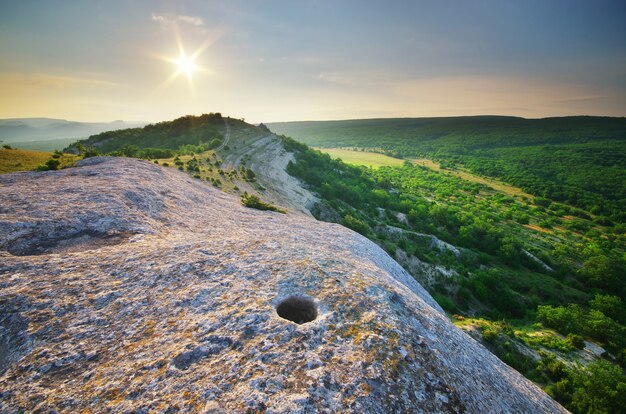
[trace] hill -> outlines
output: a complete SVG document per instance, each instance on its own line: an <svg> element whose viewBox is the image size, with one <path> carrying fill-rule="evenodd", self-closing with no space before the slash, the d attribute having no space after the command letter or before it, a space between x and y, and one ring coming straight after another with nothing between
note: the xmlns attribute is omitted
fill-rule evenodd
<svg viewBox="0 0 626 414"><path fill-rule="evenodd" d="M236 199L181 172L143 161L118 158L92 158L80 162L77 168L49 172L0 175L2 206L0 213L0 323L2 338L0 366L3 411L113 411L298 412L312 412L322 408L331 412L566 412L556 402L453 325L423 288L374 243L342 226L318 222L299 214L283 214L247 209Z"/></svg>
<svg viewBox="0 0 626 414"><path fill-rule="evenodd" d="M300 186L298 180L284 172L288 162L293 160L293 154L285 152L282 141L265 127L250 125L238 119L223 117L219 112L197 116L187 116L138 128L107 132L92 136L69 147L67 151L77 152L79 145L98 152L112 155L151 159L162 165L173 167L186 171L196 178L208 182L224 191L240 195L257 193L262 197L271 200L286 209L310 215L309 208L316 202L316 198L308 191Z"/></svg>
<svg viewBox="0 0 626 414"><path fill-rule="evenodd" d="M443 148L454 150L461 153L465 150L498 147L511 147L532 145L585 143L590 141L611 140L623 141L626 134L626 118L580 116L534 119L500 116L469 116L463 117L410 118L359 119L355 120L279 122L267 124L270 128L278 133L295 137L311 146L332 148L348 147L378 148L402 151L432 151Z"/></svg>
<svg viewBox="0 0 626 414"><path fill-rule="evenodd" d="M619 222L625 222L626 195L626 119L603 117L573 117L534 119L489 116L479 117L393 119L374 119L335 121L273 123L268 125L277 133L285 134L312 146L328 148L359 148L403 158L425 158L439 162L446 168L464 168L474 174L500 179L531 194L585 209L595 214L608 216Z"/></svg>
<svg viewBox="0 0 626 414"><path fill-rule="evenodd" d="M154 148L176 150L184 145L203 146L205 150L218 147L224 140L225 122L220 113L214 113L197 116L186 116L170 121L147 125L141 128L130 128L103 132L78 141L86 147L90 147L105 153L122 150L123 145L127 146L126 151L133 150L144 150L148 148Z"/></svg>

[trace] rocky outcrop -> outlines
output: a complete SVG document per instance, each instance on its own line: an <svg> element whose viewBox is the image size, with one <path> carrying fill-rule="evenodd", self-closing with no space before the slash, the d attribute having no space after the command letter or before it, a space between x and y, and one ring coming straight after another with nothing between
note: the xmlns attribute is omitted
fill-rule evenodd
<svg viewBox="0 0 626 414"><path fill-rule="evenodd" d="M0 412L247 412L292 413L344 412L365 413L436 412L500 413L507 412L564 412L556 402L453 325L423 288L374 243L338 225L318 222L302 215L246 210L238 200L177 171L137 160L97 158L82 161L80 167L53 172L0 175Z"/></svg>
<svg viewBox="0 0 626 414"><path fill-rule="evenodd" d="M262 198L266 199L292 212L311 216L310 211L319 200L314 194L303 186L301 181L287 173L285 169L289 162L294 160L294 154L286 151L280 138L273 134L260 134L256 131L255 135L249 136L244 140L233 137L234 144L227 153L223 153L223 168L237 170L242 167L250 168L256 175L257 182L265 188L261 193ZM238 186L243 189L253 193L259 191L247 183L239 181Z"/></svg>

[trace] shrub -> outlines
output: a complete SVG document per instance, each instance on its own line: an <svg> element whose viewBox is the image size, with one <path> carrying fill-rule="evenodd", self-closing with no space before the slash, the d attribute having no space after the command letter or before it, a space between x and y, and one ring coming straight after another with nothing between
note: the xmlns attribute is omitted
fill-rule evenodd
<svg viewBox="0 0 626 414"><path fill-rule="evenodd" d="M576 334L571 333L567 335L566 340L569 344L575 348L580 349L584 349L585 347L585 342L582 336L577 334Z"/></svg>
<svg viewBox="0 0 626 414"><path fill-rule="evenodd" d="M365 236L370 232L369 226L365 223L359 220L348 214L348 215L344 216L342 220L341 224Z"/></svg>
<svg viewBox="0 0 626 414"><path fill-rule="evenodd" d="M250 181L254 181L256 178L256 176L254 172L249 168L247 169L246 170L246 180Z"/></svg>
<svg viewBox="0 0 626 414"><path fill-rule="evenodd" d="M265 210L277 212L285 214L286 211L275 206L269 203L262 201L258 196L254 195L246 194L241 195L241 204L249 208L252 208L260 210Z"/></svg>
<svg viewBox="0 0 626 414"><path fill-rule="evenodd" d="M490 327L486 327L483 331L482 334L482 339L489 343L494 343L498 337L498 330Z"/></svg>

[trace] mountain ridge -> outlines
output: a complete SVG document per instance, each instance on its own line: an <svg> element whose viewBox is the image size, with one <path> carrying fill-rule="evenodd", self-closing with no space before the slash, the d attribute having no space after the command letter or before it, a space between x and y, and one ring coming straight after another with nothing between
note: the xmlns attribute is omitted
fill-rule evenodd
<svg viewBox="0 0 626 414"><path fill-rule="evenodd" d="M146 124L142 122L126 122L121 120L117 120L109 122L87 122L73 121L62 119L39 117L32 118L12 118L0 119L0 140L10 144L15 144L33 141L46 141L72 138L76 139L105 131L132 127Z"/></svg>

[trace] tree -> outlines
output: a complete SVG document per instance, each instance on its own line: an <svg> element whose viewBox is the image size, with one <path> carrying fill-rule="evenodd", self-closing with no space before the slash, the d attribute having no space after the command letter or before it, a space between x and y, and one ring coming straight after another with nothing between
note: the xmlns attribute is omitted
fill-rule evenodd
<svg viewBox="0 0 626 414"><path fill-rule="evenodd" d="M599 360L588 365L587 369L581 368L571 372L573 383L574 392L572 398L572 408L581 413L613 413L622 412L626 404L626 379L620 367L603 360Z"/></svg>
<svg viewBox="0 0 626 414"><path fill-rule="evenodd" d="M83 156L86 151L86 147L80 142L78 142L75 146L80 156Z"/></svg>
<svg viewBox="0 0 626 414"><path fill-rule="evenodd" d="M553 307L548 305L542 306L538 306L537 317L539 320L547 326L554 328L565 334L572 333L578 334L582 332L582 329L584 314L583 310L576 304L571 304L566 307L561 306L557 307Z"/></svg>
<svg viewBox="0 0 626 414"><path fill-rule="evenodd" d="M593 309L601 312L605 315L617 321L624 321L624 306L622 301L619 297L611 295L596 294L594 298L589 303L590 307Z"/></svg>
<svg viewBox="0 0 626 414"><path fill-rule="evenodd" d="M127 144L123 144L119 151L122 156L129 157L137 157L137 156L139 152L139 147L135 145Z"/></svg>
<svg viewBox="0 0 626 414"><path fill-rule="evenodd" d="M615 292L621 292L624 288L623 281L625 276L625 267L623 261L618 258L611 257L601 254L597 254L587 258L578 272L583 276L589 279L594 285Z"/></svg>

